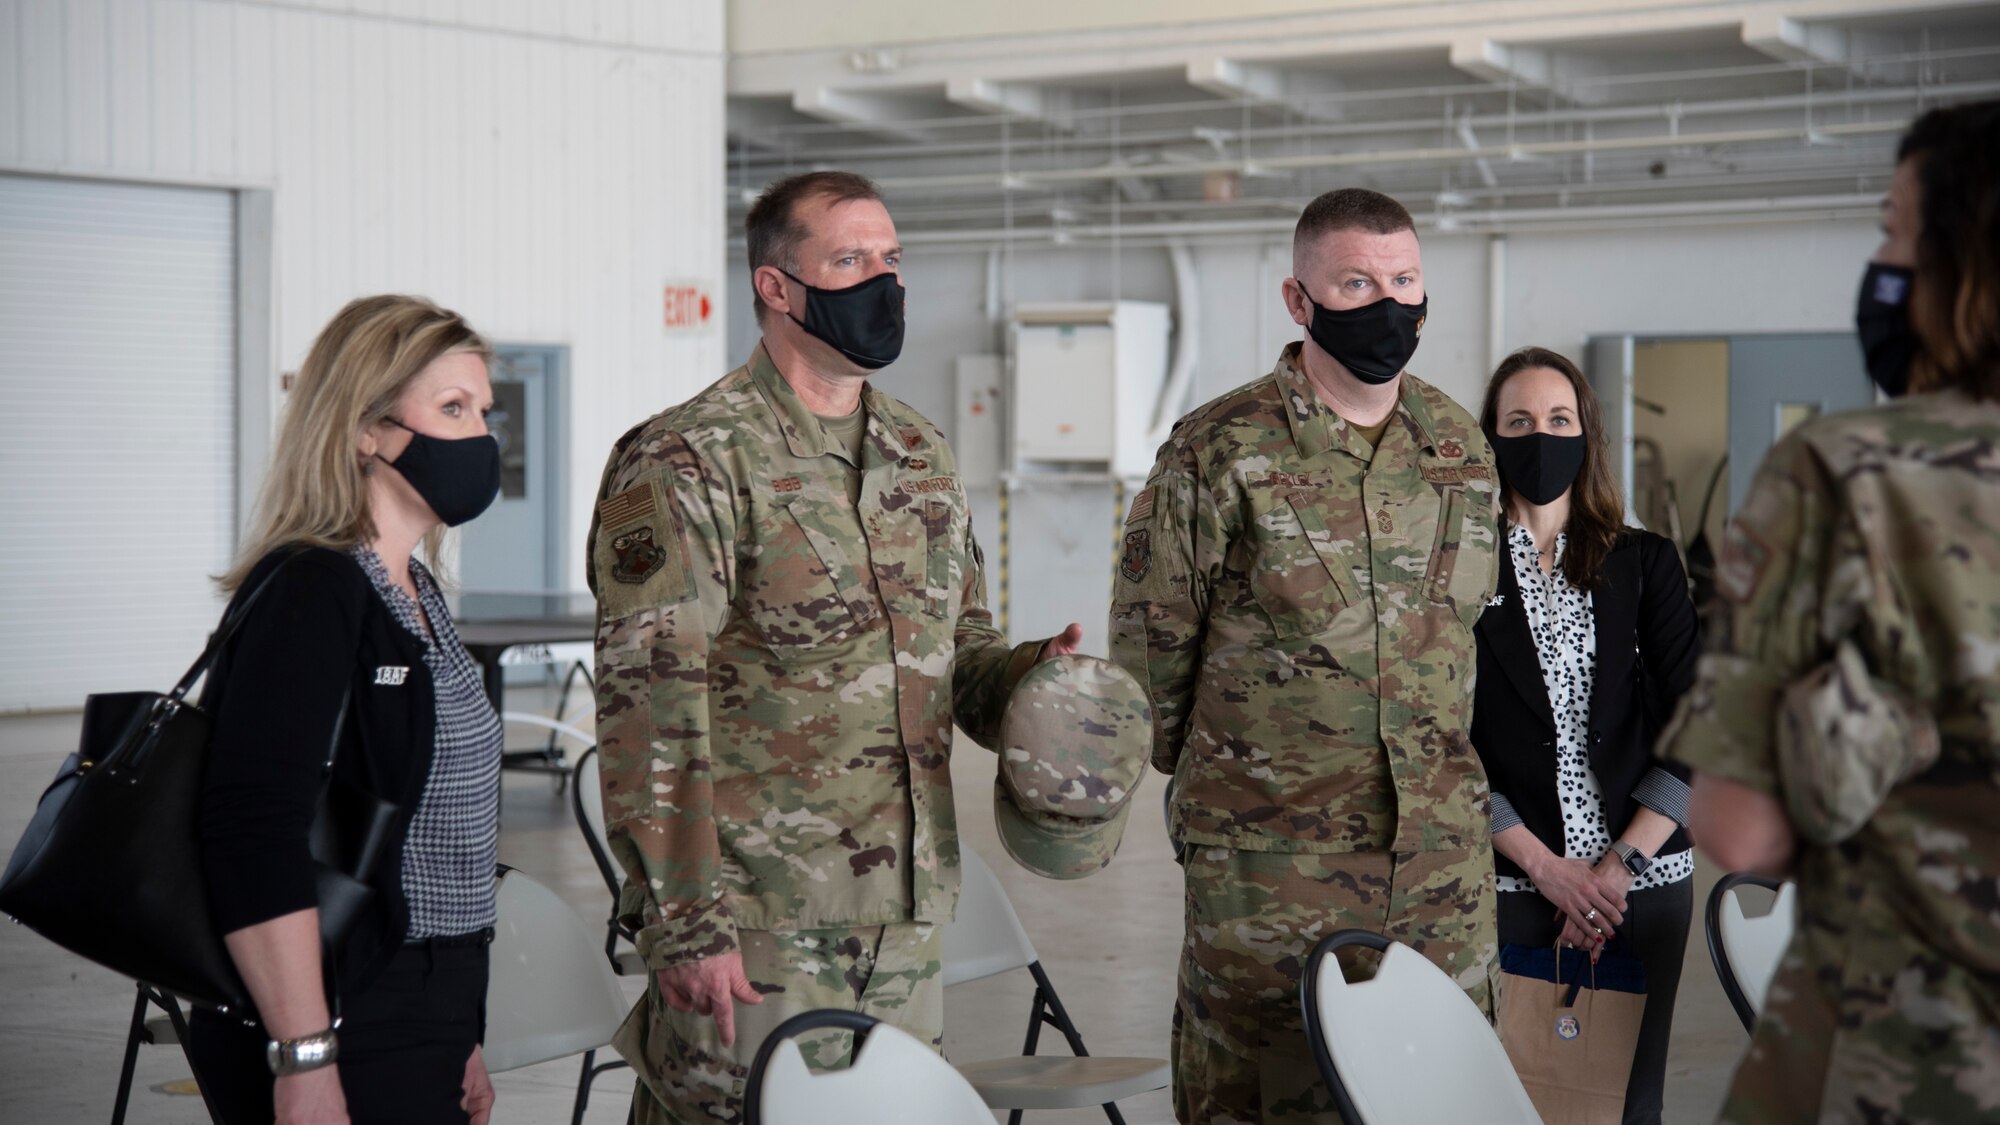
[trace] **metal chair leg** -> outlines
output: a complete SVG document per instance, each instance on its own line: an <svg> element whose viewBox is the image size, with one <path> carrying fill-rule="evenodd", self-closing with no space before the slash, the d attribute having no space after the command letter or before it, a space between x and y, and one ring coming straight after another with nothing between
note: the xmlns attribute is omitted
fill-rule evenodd
<svg viewBox="0 0 2000 1125"><path fill-rule="evenodd" d="M209 1088L202 1081L193 1059L190 1030L179 1005L170 995L150 989L152 1002L166 1013L172 1025L211 1122L221 1122L221 1117L217 1110Z"/></svg>
<svg viewBox="0 0 2000 1125"><path fill-rule="evenodd" d="M145 1014L148 1000L144 986L138 986L133 1013L124 1052L120 1077L115 1097L111 1125L123 1125L135 1070L138 1047L145 1033Z"/></svg>

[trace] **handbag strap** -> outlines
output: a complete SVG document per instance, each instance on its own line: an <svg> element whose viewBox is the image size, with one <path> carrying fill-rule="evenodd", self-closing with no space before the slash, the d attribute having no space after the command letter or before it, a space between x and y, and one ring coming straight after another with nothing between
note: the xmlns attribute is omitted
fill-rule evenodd
<svg viewBox="0 0 2000 1125"><path fill-rule="evenodd" d="M201 653L168 695L168 706L175 709L179 706L193 687L208 670L221 649L239 628L253 606L271 586L278 574L302 552L292 551L282 558L234 609L226 614Z"/></svg>

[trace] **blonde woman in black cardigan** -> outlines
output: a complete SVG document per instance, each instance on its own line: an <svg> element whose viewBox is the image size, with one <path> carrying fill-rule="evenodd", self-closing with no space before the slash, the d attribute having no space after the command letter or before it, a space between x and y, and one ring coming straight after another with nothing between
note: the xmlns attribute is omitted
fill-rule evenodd
<svg viewBox="0 0 2000 1125"><path fill-rule="evenodd" d="M1547 349L1527 348L1508 356L1489 382L1481 417L1502 477L1504 551L1495 598L1476 626L1479 656L1472 737L1492 783L1500 943L1544 947L1558 940L1597 955L1610 948L1636 958L1646 969L1649 992L1624 1106L1625 1125L1650 1125L1660 1120L1667 1042L1692 909L1693 858L1686 832L1688 772L1655 758L1651 741L1692 678L1699 633L1680 559L1668 539L1625 526L1594 394L1573 362Z"/></svg>

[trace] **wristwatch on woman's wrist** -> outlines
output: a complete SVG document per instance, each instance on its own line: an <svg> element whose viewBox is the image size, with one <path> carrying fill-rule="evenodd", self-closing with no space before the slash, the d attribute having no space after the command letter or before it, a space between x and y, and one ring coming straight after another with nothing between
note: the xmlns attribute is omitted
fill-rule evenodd
<svg viewBox="0 0 2000 1125"><path fill-rule="evenodd" d="M1618 857L1628 871L1636 878L1643 875L1653 864L1653 860L1630 845L1621 840L1612 843L1612 850Z"/></svg>
<svg viewBox="0 0 2000 1125"><path fill-rule="evenodd" d="M338 1055L338 1042L334 1028L329 1028L313 1035L283 1040L274 1039L267 1042L266 1053L267 1064L273 1076L282 1077L307 1072L331 1065L336 1062Z"/></svg>

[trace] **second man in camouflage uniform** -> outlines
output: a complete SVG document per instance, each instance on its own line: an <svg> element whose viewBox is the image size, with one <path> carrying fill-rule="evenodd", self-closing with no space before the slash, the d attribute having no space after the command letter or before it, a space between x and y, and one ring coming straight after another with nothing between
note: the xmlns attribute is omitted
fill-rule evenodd
<svg viewBox="0 0 2000 1125"><path fill-rule="evenodd" d="M738 1122L745 1067L767 1030L793 1013L826 1006L865 1011L935 1044L943 1031L939 925L953 917L960 863L948 766L954 720L990 748L1007 692L1038 656L1073 650L1078 634L1009 649L985 609L983 572L951 450L935 426L863 381L901 351L904 304L895 227L871 184L847 173L812 173L773 184L748 215L749 255L764 338L746 364L690 400L632 429L614 447L600 490L588 549L597 604L597 721L608 838L627 878L620 912L658 979L615 1042L638 1071L637 1122ZM813 1065L840 1063L848 1038L835 1034L802 1043Z"/></svg>
<svg viewBox="0 0 2000 1125"><path fill-rule="evenodd" d="M1496 490L1489 449L1473 418L1439 391L1403 371L1427 314L1419 247L1408 212L1386 196L1353 188L1320 197L1301 216L1284 299L1308 339L1285 350L1271 374L1204 406L1180 421L1130 512L1112 612L1112 656L1149 688L1156 715L1155 767L1175 777L1172 831L1185 846L1187 928L1173 1029L1174 1101L1181 1122L1228 1123L1338 1120L1308 1052L1299 1011L1297 979L1315 941L1338 928L1361 927L1415 945L1487 1008L1495 949L1486 779L1468 738L1475 650L1471 627L1492 593L1496 572Z"/></svg>

